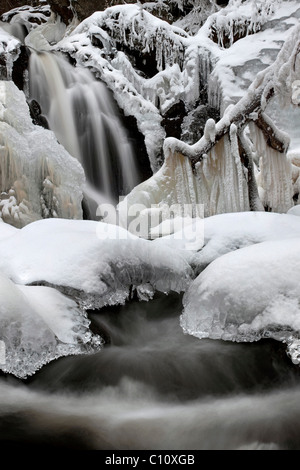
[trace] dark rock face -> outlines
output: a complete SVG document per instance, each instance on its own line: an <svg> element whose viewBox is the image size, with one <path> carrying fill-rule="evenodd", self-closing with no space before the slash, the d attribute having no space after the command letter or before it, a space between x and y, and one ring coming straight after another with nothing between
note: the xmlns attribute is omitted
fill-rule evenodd
<svg viewBox="0 0 300 470"><path fill-rule="evenodd" d="M70 6L70 1L68 0L49 0L48 2L52 11L57 14L61 17L65 24L68 24L72 19L74 15L72 10Z"/></svg>
<svg viewBox="0 0 300 470"><path fill-rule="evenodd" d="M17 59L14 61L12 75L12 79L16 85L17 85L20 90L24 90L25 71L28 69L29 58L29 54L28 50L25 46L21 46L20 49L20 53Z"/></svg>
<svg viewBox="0 0 300 470"><path fill-rule="evenodd" d="M165 129L167 137L174 137L178 139L182 138L181 137L181 126L186 113L185 105L182 101L178 101L180 102L174 104L165 114L162 121L162 125Z"/></svg>
<svg viewBox="0 0 300 470"><path fill-rule="evenodd" d="M6 60L5 56L2 54L0 54L0 80L6 80L7 78Z"/></svg>
<svg viewBox="0 0 300 470"><path fill-rule="evenodd" d="M7 12L12 9L26 5L34 6L38 6L41 2L37 0L1 0L0 5L0 15L1 15Z"/></svg>
<svg viewBox="0 0 300 470"><path fill-rule="evenodd" d="M125 128L126 128L129 140L131 142L136 158L138 173L140 177L138 183L144 181L152 176L152 171L150 167L150 163L145 145L144 137L138 128L135 116L125 116L120 109L121 115L121 119Z"/></svg>
<svg viewBox="0 0 300 470"><path fill-rule="evenodd" d="M49 0L49 4L51 8L51 10L61 16L62 19L67 25L73 17L75 11L77 16L80 21L86 18L96 11L102 11L113 3L109 1L105 0L79 0L75 2L68 0ZM120 0L120 2L115 2L113 4L124 3Z"/></svg>
<svg viewBox="0 0 300 470"><path fill-rule="evenodd" d="M35 100L31 100L28 104L30 112L31 117L34 124L39 125L45 128L45 129L49 129L49 125L47 120L45 116L41 114L41 109L39 103Z"/></svg>
<svg viewBox="0 0 300 470"><path fill-rule="evenodd" d="M183 122L183 132L181 138L184 141L189 144L193 144L199 140L203 135L206 122L209 118L213 119L217 122L220 118L219 111L215 108L208 105L201 104L189 113L186 117Z"/></svg>

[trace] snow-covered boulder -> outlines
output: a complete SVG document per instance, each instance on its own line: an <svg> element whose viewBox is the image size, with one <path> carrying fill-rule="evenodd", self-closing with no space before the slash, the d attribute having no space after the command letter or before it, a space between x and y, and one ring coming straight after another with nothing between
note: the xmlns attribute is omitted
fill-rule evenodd
<svg viewBox="0 0 300 470"><path fill-rule="evenodd" d="M235 341L254 341L264 338L272 338L293 344L291 338L300 338L300 240L299 236L295 238L264 242L229 253L215 260L201 273L191 285L184 297L184 309L181 319L181 324L184 331L199 338L208 338ZM299 349L292 360L297 360Z"/></svg>
<svg viewBox="0 0 300 470"><path fill-rule="evenodd" d="M8 238L0 248L0 270L18 284L43 284L57 287L64 292L68 293L79 299L83 306L95 308L108 304L124 303L128 297L132 287L137 289L140 298L152 296L154 289L165 293L171 290L179 292L185 290L193 277L193 272L183 253L164 245L158 246L147 240L141 239L116 226L99 222L56 219L48 219L31 223Z"/></svg>

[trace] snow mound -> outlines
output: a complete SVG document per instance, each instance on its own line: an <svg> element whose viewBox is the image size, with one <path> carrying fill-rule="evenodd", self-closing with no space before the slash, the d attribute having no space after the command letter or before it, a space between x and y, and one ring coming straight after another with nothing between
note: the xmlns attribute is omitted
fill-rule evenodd
<svg viewBox="0 0 300 470"><path fill-rule="evenodd" d="M289 215L300 216L300 206L298 205L296 206L295 206L290 209L289 209L288 213Z"/></svg>
<svg viewBox="0 0 300 470"><path fill-rule="evenodd" d="M2 352L0 360L0 368L3 372L12 374L19 378L25 378L33 374L44 365L53 360L63 356L95 352L101 347L101 337L94 336L89 329L89 322L83 312L79 310L77 304L54 289L47 287L32 287L18 286L1 274L0 279L0 294L1 298L0 315L0 337L2 348Z"/></svg>
<svg viewBox="0 0 300 470"><path fill-rule="evenodd" d="M237 213L221 214L206 218L202 221L203 226L198 228L199 233L204 235L204 246L202 250L195 254L192 262L198 273L200 272L214 260L227 253L258 243L268 241L289 239L297 237L300 237L300 223L297 217L290 214L282 214L267 212L243 212ZM195 220L194 225L191 229L195 234L197 231L197 226L202 223Z"/></svg>
<svg viewBox="0 0 300 470"><path fill-rule="evenodd" d="M193 277L193 271L183 254L165 245L158 246L147 240L141 239L130 234L124 229L100 222L53 219L36 221L17 231L0 246L0 270L18 284L42 284L58 287L62 291L78 298L84 307L99 308L106 304L123 303L128 297L132 288L147 290L152 295L154 289L163 292L174 291L179 292L185 290Z"/></svg>
<svg viewBox="0 0 300 470"><path fill-rule="evenodd" d="M82 218L82 191L85 181L83 169L77 160L71 157L68 153L57 141L53 133L33 124L29 112L24 94L11 82L1 81L0 86L0 156L2 163L2 172L0 184L0 217L6 222L17 227L21 227L34 220L49 217Z"/></svg>
<svg viewBox="0 0 300 470"><path fill-rule="evenodd" d="M199 338L221 339L230 341L247 342L256 341L262 338L272 338L289 343L290 349L294 343L291 339L300 338L300 237L287 240L281 240L264 242L229 253L212 262L196 279L191 285L184 297L184 309L181 319L181 324L184 331Z"/></svg>

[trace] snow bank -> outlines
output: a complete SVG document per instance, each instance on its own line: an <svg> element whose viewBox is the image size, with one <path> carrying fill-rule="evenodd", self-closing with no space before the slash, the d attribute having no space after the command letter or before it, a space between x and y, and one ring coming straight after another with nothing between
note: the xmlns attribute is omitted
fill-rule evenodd
<svg viewBox="0 0 300 470"><path fill-rule="evenodd" d="M108 304L123 303L128 297L131 289L146 290L152 295L154 289L165 293L171 290L179 292L185 290L192 278L193 272L183 254L165 246L158 247L150 241L138 238L119 227L99 222L56 219L39 220L28 225L6 240L0 248L0 270L18 284L44 284L54 286L78 299L84 307L96 308Z"/></svg>
<svg viewBox="0 0 300 470"><path fill-rule="evenodd" d="M299 306L300 296L300 241L299 237L290 239L264 242L229 253L212 262L196 279L192 284L184 297L184 311L181 318L181 324L185 332L200 338L208 338L235 341L256 341L262 338L270 337L282 341L288 341L290 337L299 338L300 334L300 310Z"/></svg>
<svg viewBox="0 0 300 470"><path fill-rule="evenodd" d="M16 226L21 227L34 220L44 217L82 218L82 210L81 206L82 192L85 181L83 169L76 159L71 157L67 152L57 141L53 133L33 124L29 112L24 94L11 82L1 81L0 86L0 155L2 162L2 170L0 174L0 216L4 221Z"/></svg>
<svg viewBox="0 0 300 470"><path fill-rule="evenodd" d="M53 360L63 356L95 352L101 347L101 339L93 335L89 329L89 322L83 312L80 311L76 303L50 287L32 287L18 286L1 274L0 279L0 294L1 298L0 315L0 339L5 345L4 363L0 364L0 368L3 372L12 374L20 378L25 378L33 374L44 365Z"/></svg>

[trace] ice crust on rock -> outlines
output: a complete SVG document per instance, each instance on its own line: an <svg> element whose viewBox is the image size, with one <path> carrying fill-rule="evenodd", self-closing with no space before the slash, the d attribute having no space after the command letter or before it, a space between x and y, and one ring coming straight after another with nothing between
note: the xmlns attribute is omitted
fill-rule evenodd
<svg viewBox="0 0 300 470"><path fill-rule="evenodd" d="M0 368L3 372L12 374L19 378L25 378L33 374L44 365L53 360L63 356L90 353L100 349L102 342L101 338L92 334L89 328L89 322L84 312L80 310L75 302L54 289L47 287L39 287L18 286L1 274L0 279L0 293L1 297L0 316L0 340L5 344L5 363L0 364Z"/></svg>

